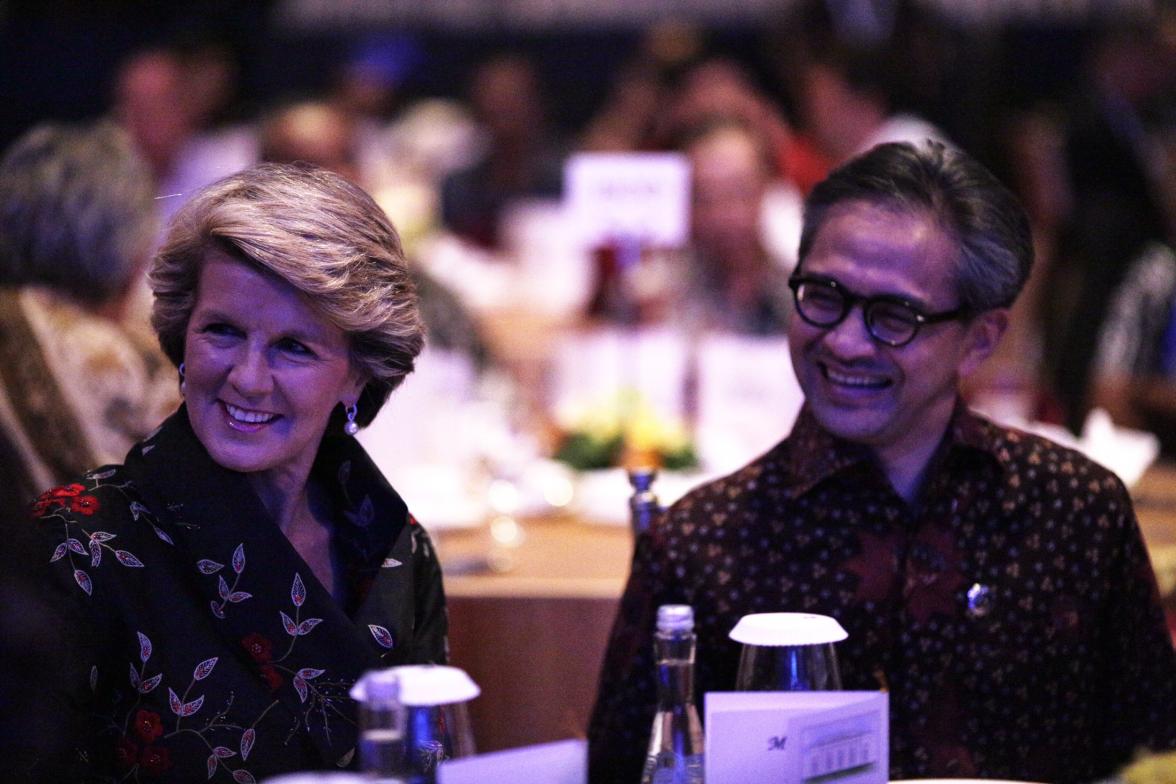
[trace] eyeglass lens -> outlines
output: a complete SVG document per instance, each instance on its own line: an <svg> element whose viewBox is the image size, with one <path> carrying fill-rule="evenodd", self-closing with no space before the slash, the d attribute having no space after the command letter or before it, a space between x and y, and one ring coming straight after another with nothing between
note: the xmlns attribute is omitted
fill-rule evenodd
<svg viewBox="0 0 1176 784"><path fill-rule="evenodd" d="M893 345L901 345L911 341L917 333L920 325L920 314L912 308L897 302L887 300L865 299L863 308L866 325L871 335L882 342ZM798 310L804 319L817 326L832 327L844 319L858 298L849 296L833 284L814 281L802 281L797 285L795 293Z"/></svg>

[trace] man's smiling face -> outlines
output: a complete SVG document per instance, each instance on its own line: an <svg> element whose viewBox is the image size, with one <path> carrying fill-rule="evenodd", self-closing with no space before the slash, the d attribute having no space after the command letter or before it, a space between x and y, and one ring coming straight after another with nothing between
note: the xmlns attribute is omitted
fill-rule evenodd
<svg viewBox="0 0 1176 784"><path fill-rule="evenodd" d="M902 347L891 347L873 339L866 327L859 303L839 324L826 328L811 325L798 316L791 320L789 334L793 364L811 410L823 428L839 437L868 446L884 458L922 450L942 437L956 400L960 378L981 362L989 352L982 318L923 325L914 340ZM802 275L833 280L860 296L892 295L907 300L927 314L959 308L956 286L957 244L928 211L910 211L864 201L850 201L831 207L802 264Z"/></svg>

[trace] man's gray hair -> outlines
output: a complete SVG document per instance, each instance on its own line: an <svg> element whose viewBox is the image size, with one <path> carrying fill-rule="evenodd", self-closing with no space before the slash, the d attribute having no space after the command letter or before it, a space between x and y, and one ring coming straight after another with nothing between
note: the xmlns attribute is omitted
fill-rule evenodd
<svg viewBox="0 0 1176 784"><path fill-rule="evenodd" d="M861 201L906 211L929 211L958 245L956 284L961 307L970 314L1012 305L1030 275L1034 255L1029 220L1019 201L988 169L963 151L929 140L918 146L906 142L882 144L841 166L816 186L806 200L798 263L802 265L831 208L846 202Z"/></svg>

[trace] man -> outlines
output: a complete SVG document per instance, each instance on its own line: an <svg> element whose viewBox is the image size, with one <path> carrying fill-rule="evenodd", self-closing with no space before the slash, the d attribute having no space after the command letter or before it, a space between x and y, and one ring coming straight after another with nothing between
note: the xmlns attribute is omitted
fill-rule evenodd
<svg viewBox="0 0 1176 784"><path fill-rule="evenodd" d="M703 121L686 133L679 149L687 156L692 171L690 244L678 285L680 290L675 302L676 318L690 327L757 335L782 334L792 307L788 303L787 272L768 246L765 219L780 217L779 207L794 207L784 218L792 218L793 237L789 254L795 251L795 235L799 233L800 195L788 186L774 181L768 150L757 130L740 120L725 117Z"/></svg>
<svg viewBox="0 0 1176 784"><path fill-rule="evenodd" d="M1007 311L1028 276L1032 255L1027 217L1014 198L982 166L961 152L932 142L883 144L832 173L807 199L794 290L797 313L789 328L792 359L807 402L790 436L749 466L690 493L638 540L633 569L607 653L589 737L592 781L637 781L656 699L651 637L657 605L678 601L693 605L698 623L697 693L733 689L739 649L726 635L740 617L752 612L799 611L832 615L850 632L837 647L844 688L890 691L891 777L973 776L1055 782L1089 781L1113 773L1140 748L1176 748L1176 660L1129 497L1118 478L1080 455L1045 440L998 426L969 412L959 399L960 382L992 352L1007 324Z"/></svg>

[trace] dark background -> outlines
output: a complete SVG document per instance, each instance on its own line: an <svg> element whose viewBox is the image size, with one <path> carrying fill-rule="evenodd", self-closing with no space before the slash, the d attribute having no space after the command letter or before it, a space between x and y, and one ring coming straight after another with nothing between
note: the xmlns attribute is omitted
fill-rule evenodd
<svg viewBox="0 0 1176 784"><path fill-rule="evenodd" d="M242 118L281 98L323 90L349 44L376 31L410 36L420 52L418 63L403 87L403 100L428 95L462 97L470 68L489 54L508 49L529 53L540 65L552 118L565 132L580 129L603 99L617 69L638 50L648 24L662 17L659 0L630 0L635 12L586 15L582 2L547 0L461 0L470 11L464 18L428 19L395 0L380 4L361 0L302 0L301 8L350 9L350 13L322 11L292 22L294 0L195 0L191 2L149 2L145 0L0 0L0 145L5 145L39 119L76 120L96 117L106 110L115 69L129 53L152 44L215 39L229 45L239 64L238 96L230 111ZM939 87L930 94L899 96L900 106L921 112L963 144L982 154L982 138L995 112L1048 99L1062 99L1076 81L1084 42L1104 18L1089 14L1019 16L984 25L938 12L927 5L924 11L935 27L911 44L916 55L932 35L935 45L954 53L947 73L938 74ZM788 112L779 57L789 44L774 32L773 21L789 2L753 4L742 12L719 12L725 4L694 1L684 18L699 23L708 53L726 54L743 62ZM548 10L526 17L517 11L523 5Z"/></svg>

